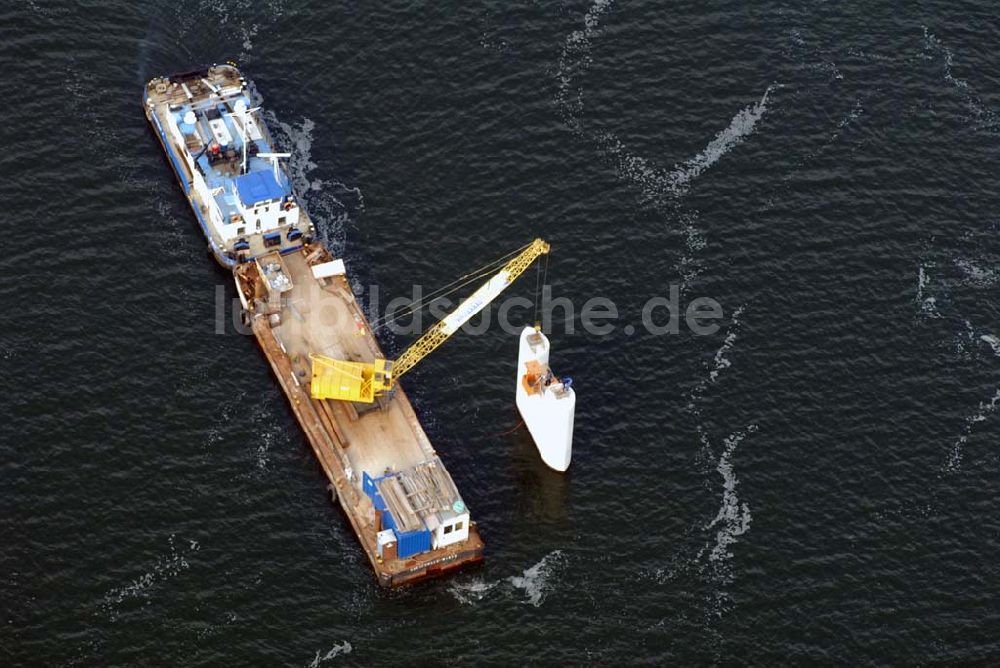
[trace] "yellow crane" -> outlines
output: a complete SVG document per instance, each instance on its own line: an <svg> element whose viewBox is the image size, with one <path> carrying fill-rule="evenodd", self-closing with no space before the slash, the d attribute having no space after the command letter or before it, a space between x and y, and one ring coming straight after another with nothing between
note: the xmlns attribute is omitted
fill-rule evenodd
<svg viewBox="0 0 1000 668"><path fill-rule="evenodd" d="M550 245L541 238L534 240L473 293L459 304L456 309L429 329L395 360L377 359L372 362L343 361L311 353L312 365L311 396L315 399L330 399L372 403L376 397L392 389L399 378L445 341L466 322L490 303L527 269L540 255L549 253Z"/></svg>

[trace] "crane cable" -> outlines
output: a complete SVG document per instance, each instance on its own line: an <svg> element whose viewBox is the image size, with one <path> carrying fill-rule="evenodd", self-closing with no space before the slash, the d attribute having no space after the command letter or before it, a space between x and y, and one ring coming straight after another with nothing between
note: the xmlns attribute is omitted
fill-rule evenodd
<svg viewBox="0 0 1000 668"><path fill-rule="evenodd" d="M493 272L511 256L522 251L526 246L462 276L431 294L407 304L402 310L389 314L376 320L372 325L373 330L377 330L424 307L424 305L437 299L452 294L463 287L483 276Z"/></svg>
<svg viewBox="0 0 1000 668"><path fill-rule="evenodd" d="M536 328L540 322L539 317L539 293L541 274L541 263L538 263L536 267L536 283L534 295L534 320Z"/></svg>
<svg viewBox="0 0 1000 668"><path fill-rule="evenodd" d="M539 262L538 268L541 275L541 284L540 289L542 293L542 297L544 297L544 291L547 280L547 271L549 258L549 254L547 253L544 259L544 267L542 266L542 262ZM539 316L539 296L538 294L539 288L536 274L536 301L535 324L536 328L540 330L542 325L542 321Z"/></svg>
<svg viewBox="0 0 1000 668"><path fill-rule="evenodd" d="M420 310L427 304L439 298L448 296L465 286L483 276L494 271L512 257L522 252L530 246L531 242L471 272L467 273L450 283L430 294L405 306L402 310L384 316L371 323L372 331L377 331L401 318Z"/></svg>

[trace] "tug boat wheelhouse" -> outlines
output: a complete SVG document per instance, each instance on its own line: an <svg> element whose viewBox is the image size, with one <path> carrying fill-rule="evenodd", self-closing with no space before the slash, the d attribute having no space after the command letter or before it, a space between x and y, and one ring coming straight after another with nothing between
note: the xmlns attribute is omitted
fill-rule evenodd
<svg viewBox="0 0 1000 668"><path fill-rule="evenodd" d="M261 99L254 86L233 66L222 65L155 79L149 82L143 106L177 174L217 261L229 268L275 250L285 253L300 247L313 236L313 225L301 204L295 197L289 177L279 162L292 154L275 152L275 144L265 124L257 119Z"/></svg>

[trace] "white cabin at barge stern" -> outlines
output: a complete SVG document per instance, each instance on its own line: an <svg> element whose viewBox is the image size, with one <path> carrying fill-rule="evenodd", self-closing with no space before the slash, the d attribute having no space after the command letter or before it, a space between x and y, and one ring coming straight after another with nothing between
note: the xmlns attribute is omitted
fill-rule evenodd
<svg viewBox="0 0 1000 668"><path fill-rule="evenodd" d="M398 541L397 556L405 557L467 541L470 534L470 513L448 473L436 455L430 459L400 471L388 471L380 477L373 477L366 471L362 473L361 489L372 499L374 511L382 513L382 526L391 531Z"/></svg>

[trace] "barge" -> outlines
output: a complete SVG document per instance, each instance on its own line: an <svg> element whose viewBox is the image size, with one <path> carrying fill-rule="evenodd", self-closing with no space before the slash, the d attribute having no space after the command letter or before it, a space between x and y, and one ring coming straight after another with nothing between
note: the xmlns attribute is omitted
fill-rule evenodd
<svg viewBox="0 0 1000 668"><path fill-rule="evenodd" d="M286 396L328 482L327 489L342 508L381 585L389 588L445 573L483 559L484 544L464 500L425 433L401 386L368 402L329 399L311 390L314 359L336 359L364 365L386 362L371 327L355 299L342 258L336 258L316 239L315 228L282 163L291 154L279 152L259 112L262 99L253 84L231 63L150 80L143 91L142 106L217 262L232 274L244 316Z"/></svg>

